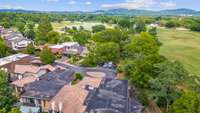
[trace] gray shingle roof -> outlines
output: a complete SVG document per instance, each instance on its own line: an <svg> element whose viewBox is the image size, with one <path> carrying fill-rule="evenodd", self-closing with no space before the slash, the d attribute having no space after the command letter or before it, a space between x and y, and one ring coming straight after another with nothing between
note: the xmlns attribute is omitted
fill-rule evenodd
<svg viewBox="0 0 200 113"><path fill-rule="evenodd" d="M37 81L32 83L25 86L25 93L21 96L24 97L28 97L46 99L50 99L54 97L64 85L68 84L74 79L73 74L74 72L70 70L58 70L60 71L55 71L44 75Z"/></svg>
<svg viewBox="0 0 200 113"><path fill-rule="evenodd" d="M104 79L101 83L100 87L95 90L91 91L86 100L85 103L87 106L85 113L97 113L99 112L104 113L132 113L130 106L140 106L140 104L138 103L134 105L130 105L133 103L130 99L128 92L128 81L124 80L106 79ZM134 113L134 111L132 112Z"/></svg>

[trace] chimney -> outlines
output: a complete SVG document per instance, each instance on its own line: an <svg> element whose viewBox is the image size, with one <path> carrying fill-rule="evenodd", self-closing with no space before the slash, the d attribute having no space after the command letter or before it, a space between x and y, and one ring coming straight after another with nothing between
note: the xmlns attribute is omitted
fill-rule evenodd
<svg viewBox="0 0 200 113"><path fill-rule="evenodd" d="M61 102L59 102L59 113L62 113L63 103Z"/></svg>
<svg viewBox="0 0 200 113"><path fill-rule="evenodd" d="M52 113L55 113L55 102L54 100L51 104Z"/></svg>

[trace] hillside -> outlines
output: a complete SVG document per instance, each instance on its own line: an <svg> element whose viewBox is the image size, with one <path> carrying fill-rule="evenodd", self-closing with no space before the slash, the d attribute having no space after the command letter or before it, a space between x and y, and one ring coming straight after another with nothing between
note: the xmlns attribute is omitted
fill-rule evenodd
<svg viewBox="0 0 200 113"><path fill-rule="evenodd" d="M200 11L196 11L191 9L190 9L183 8L179 9L164 10L158 11L144 10L132 9L134 10L123 9L119 9L103 10L99 10L91 12L75 11L70 12L70 11L40 11L23 10L19 9L0 9L0 12L10 12L27 13L38 12L38 13L42 12L43 13L67 13L84 14L96 14L113 15L118 15L135 16L169 16L167 15L172 16L188 15L191 16L200 16Z"/></svg>
<svg viewBox="0 0 200 113"><path fill-rule="evenodd" d="M165 10L158 11L144 10L138 10L134 9L134 10L123 9L119 9L105 10L95 11L94 14L100 14L115 15L122 15L137 16L164 16L168 15L175 16L185 15L200 16L200 11L197 11L189 9L181 8L183 9L179 9Z"/></svg>

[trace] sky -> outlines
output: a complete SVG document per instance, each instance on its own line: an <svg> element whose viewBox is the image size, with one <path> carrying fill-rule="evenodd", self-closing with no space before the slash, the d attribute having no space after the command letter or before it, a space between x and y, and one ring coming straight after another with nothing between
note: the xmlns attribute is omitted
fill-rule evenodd
<svg viewBox="0 0 200 113"><path fill-rule="evenodd" d="M23 9L28 10L47 11L92 11L99 10L116 9L120 8L131 9L136 9L155 10L172 9L183 8L187 8L196 10L200 11L200 0L0 0L0 9Z"/></svg>

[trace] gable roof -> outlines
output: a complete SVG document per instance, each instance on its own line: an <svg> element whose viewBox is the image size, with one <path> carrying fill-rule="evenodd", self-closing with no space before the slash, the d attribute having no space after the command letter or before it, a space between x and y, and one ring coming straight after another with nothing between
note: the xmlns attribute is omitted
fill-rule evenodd
<svg viewBox="0 0 200 113"><path fill-rule="evenodd" d="M35 74L41 69L39 67L31 65L15 65L15 68L14 73L23 74L27 72L31 73L35 73Z"/></svg>
<svg viewBox="0 0 200 113"><path fill-rule="evenodd" d="M30 73L34 73L35 74L39 72L39 71L44 69L45 70L53 71L56 70L53 66L49 65L45 65L40 67L31 65L15 65L15 68L14 73L23 74L27 72Z"/></svg>
<svg viewBox="0 0 200 113"><path fill-rule="evenodd" d="M94 113L98 112L103 113L130 113L135 112L141 110L140 108L141 108L139 103L134 103L134 106L132 101L130 101L130 98L128 92L128 81L124 80L120 80L110 79L107 78L102 81L100 87L94 91L89 94L85 103L86 103L87 107L85 112L89 113L94 112ZM136 108L138 109L132 109L132 107ZM132 110L134 111L131 111Z"/></svg>
<svg viewBox="0 0 200 113"><path fill-rule="evenodd" d="M21 96L24 97L30 97L34 98L45 99L49 100L55 96L64 85L68 84L74 79L73 74L74 72L70 70L56 70L56 71L48 73L40 77L40 80L29 84L25 86L25 93Z"/></svg>
<svg viewBox="0 0 200 113"><path fill-rule="evenodd" d="M30 65L30 61L34 58L30 56L28 56L26 57L21 59L8 63L1 66L0 67L0 68L5 69L10 73L14 73L15 69L15 65Z"/></svg>
<svg viewBox="0 0 200 113"><path fill-rule="evenodd" d="M55 109L53 110L59 111L59 104L62 104L62 113L84 113L86 106L84 104L86 98L89 93L89 92L86 88L88 85L92 87L99 87L101 80L101 78L87 77L84 78L84 79L77 84L76 85L68 86L70 85L65 85L51 101L48 108L49 108L49 110ZM54 108L52 108L53 106L54 103Z"/></svg>
<svg viewBox="0 0 200 113"><path fill-rule="evenodd" d="M37 80L38 80L38 78L33 76L30 76L23 78L19 80L12 82L11 84L16 86L19 87L24 87L24 85L34 82Z"/></svg>
<svg viewBox="0 0 200 113"><path fill-rule="evenodd" d="M7 64L15 62L20 60L28 58L26 59L34 58L32 57L27 54L23 54L19 53L19 54L12 55L2 58L0 58L0 65L1 67Z"/></svg>

